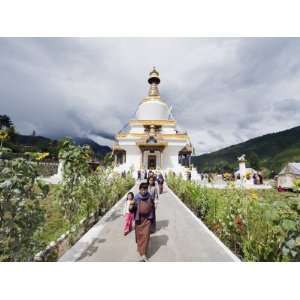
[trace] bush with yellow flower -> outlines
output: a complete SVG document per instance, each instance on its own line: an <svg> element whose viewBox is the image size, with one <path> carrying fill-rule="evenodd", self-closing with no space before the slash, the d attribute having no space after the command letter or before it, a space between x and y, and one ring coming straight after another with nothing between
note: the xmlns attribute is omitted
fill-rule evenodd
<svg viewBox="0 0 300 300"><path fill-rule="evenodd" d="M3 143L3 142L7 140L9 136L7 132L4 130L0 130L0 150L2 149Z"/></svg>
<svg viewBox="0 0 300 300"><path fill-rule="evenodd" d="M225 181L230 181L232 177L233 176L229 173L227 172L223 174L223 177Z"/></svg>

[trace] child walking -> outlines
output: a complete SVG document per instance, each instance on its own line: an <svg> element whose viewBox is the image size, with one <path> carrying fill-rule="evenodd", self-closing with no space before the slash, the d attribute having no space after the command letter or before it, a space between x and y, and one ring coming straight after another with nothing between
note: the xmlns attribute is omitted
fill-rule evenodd
<svg viewBox="0 0 300 300"><path fill-rule="evenodd" d="M134 203L134 194L131 192L129 192L125 201L126 201L124 207L124 228L123 226L124 235L127 235L132 229L132 227L134 219L134 215L133 213L129 211L129 207Z"/></svg>

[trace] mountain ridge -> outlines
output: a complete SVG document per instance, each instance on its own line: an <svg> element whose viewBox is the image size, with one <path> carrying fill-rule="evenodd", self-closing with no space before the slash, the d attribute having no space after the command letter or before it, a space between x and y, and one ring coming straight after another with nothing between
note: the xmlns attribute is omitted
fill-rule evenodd
<svg viewBox="0 0 300 300"><path fill-rule="evenodd" d="M32 151L49 152L52 157L54 158L58 156L59 144L59 140L43 136L30 135L26 135L17 133L15 133L11 139L5 143L8 147L12 149L13 152L18 153L23 153L27 151ZM104 157L107 153L111 152L111 148L106 145L101 145L94 141L88 138L84 137L71 137L75 143L75 144L80 145L89 145L95 154L100 157Z"/></svg>
<svg viewBox="0 0 300 300"><path fill-rule="evenodd" d="M258 137L252 138L244 142L233 145L208 153L202 154L197 156L193 156L192 161L199 171L204 172L223 172L227 171L232 172L238 168L237 157L245 153L248 161L248 165L255 168L264 170L268 172L279 172L283 165L290 161L300 161L300 126L296 126L285 130L266 134Z"/></svg>

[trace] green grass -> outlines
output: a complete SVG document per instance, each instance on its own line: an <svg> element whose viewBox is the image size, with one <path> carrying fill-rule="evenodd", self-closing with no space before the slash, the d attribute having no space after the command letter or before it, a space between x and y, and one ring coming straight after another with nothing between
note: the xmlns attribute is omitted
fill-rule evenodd
<svg viewBox="0 0 300 300"><path fill-rule="evenodd" d="M55 195L57 191L59 186L51 185L50 187L50 191L46 199L41 202L42 207L44 208L46 212L45 216L46 220L41 233L39 237L40 241L45 245L52 241L57 239L62 234L67 231L68 225L63 216L56 199Z"/></svg>
<svg viewBox="0 0 300 300"><path fill-rule="evenodd" d="M56 198L59 187L59 185L50 185L50 190L46 198L41 201L41 205L45 210L45 222L42 227L42 229L37 238L40 244L39 251L43 249L52 241L56 240L69 229L67 220L65 220ZM110 209L134 184L134 181L122 185L118 187L118 193L114 195L110 193L108 196L108 198L106 210ZM82 207L74 223L78 224L82 219L86 217L86 213Z"/></svg>

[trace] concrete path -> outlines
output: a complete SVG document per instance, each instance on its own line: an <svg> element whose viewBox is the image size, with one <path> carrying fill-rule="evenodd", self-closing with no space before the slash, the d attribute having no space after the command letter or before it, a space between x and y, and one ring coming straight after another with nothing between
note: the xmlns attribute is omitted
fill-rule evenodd
<svg viewBox="0 0 300 300"><path fill-rule="evenodd" d="M178 198L171 190L165 187L165 191L160 197L157 212L157 232L151 236L148 256L150 261L157 262L184 261L205 261L209 262L216 261L239 261L237 257L226 247L208 229ZM123 236L122 228L123 224L123 206L124 200L122 199L113 208L109 213L88 232L68 251L61 257L60 261L90 261L95 262L100 261L135 262L139 260L136 250L134 231L127 236Z"/></svg>

